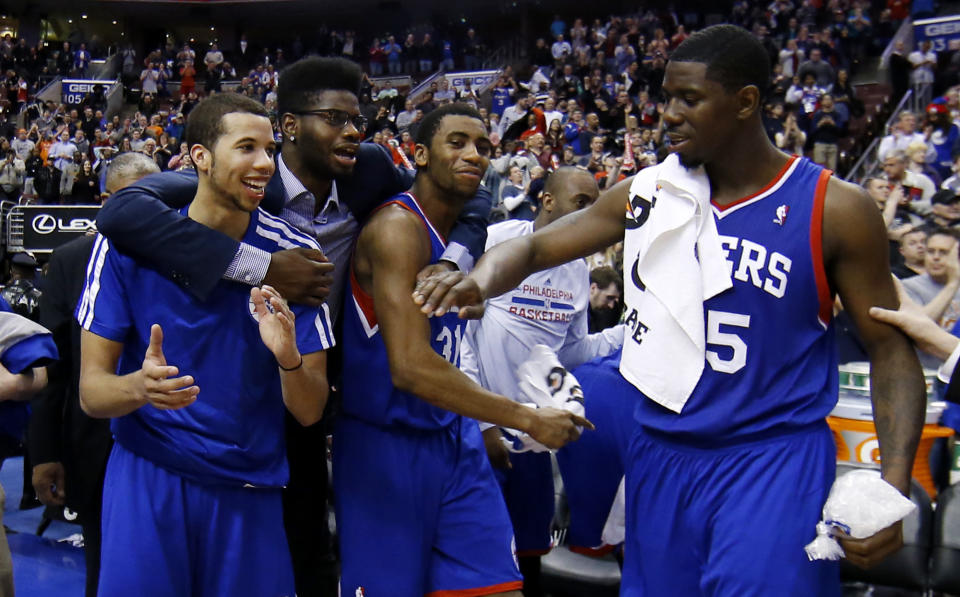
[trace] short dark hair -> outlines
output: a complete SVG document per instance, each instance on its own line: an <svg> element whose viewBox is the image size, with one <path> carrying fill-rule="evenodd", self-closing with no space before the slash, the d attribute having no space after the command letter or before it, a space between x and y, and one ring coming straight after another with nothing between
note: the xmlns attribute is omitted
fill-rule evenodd
<svg viewBox="0 0 960 597"><path fill-rule="evenodd" d="M747 30L735 25L723 24L708 27L693 34L680 44L670 57L671 61L704 63L707 67L706 77L720 84L729 92L735 92L748 85L755 85L760 91L762 100L766 95L771 77L771 65L769 56L761 42Z"/></svg>
<svg viewBox="0 0 960 597"><path fill-rule="evenodd" d="M474 118L483 122L482 117L477 110L468 104L455 102L438 107L427 114L421 122L416 134L415 143L424 145L429 147L430 143L440 126L441 121L445 116L452 115L461 115Z"/></svg>
<svg viewBox="0 0 960 597"><path fill-rule="evenodd" d="M185 139L190 147L197 144L212 149L218 139L223 133L223 116L230 113L249 113L269 118L268 112L261 103L246 96L230 92L213 94L200 102L190 111L185 128Z"/></svg>
<svg viewBox="0 0 960 597"><path fill-rule="evenodd" d="M313 56L301 59L284 68L280 73L277 89L277 106L279 114L291 113L311 108L323 91L346 91L359 96L362 77L362 72L358 65L347 59L341 58L317 57Z"/></svg>
<svg viewBox="0 0 960 597"><path fill-rule="evenodd" d="M958 234L953 230L949 228L940 226L936 226L928 229L927 232L927 241L929 242L930 239L935 236L947 236L954 239L958 239Z"/></svg>
<svg viewBox="0 0 960 597"><path fill-rule="evenodd" d="M623 283L621 275L614 269L608 266L596 267L590 271L589 278L591 284L596 284L599 289L606 289L612 284L616 284L618 288L622 291Z"/></svg>

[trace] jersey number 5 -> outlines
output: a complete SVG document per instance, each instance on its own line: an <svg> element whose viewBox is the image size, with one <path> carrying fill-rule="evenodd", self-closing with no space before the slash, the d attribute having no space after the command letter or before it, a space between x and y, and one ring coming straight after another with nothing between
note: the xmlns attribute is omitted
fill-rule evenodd
<svg viewBox="0 0 960 597"><path fill-rule="evenodd" d="M724 359L715 351L707 349L706 354L706 360L715 371L731 374L735 373L745 366L747 354L747 344L735 333L721 331L721 326L727 326L743 328L749 328L750 322L750 315L708 310L706 343L716 346L729 347L732 351L730 358Z"/></svg>

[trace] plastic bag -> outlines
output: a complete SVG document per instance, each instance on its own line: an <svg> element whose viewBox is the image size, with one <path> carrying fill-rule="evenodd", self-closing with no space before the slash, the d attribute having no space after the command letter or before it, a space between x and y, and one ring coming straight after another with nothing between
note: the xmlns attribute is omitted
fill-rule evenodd
<svg viewBox="0 0 960 597"><path fill-rule="evenodd" d="M532 348L527 360L518 367L519 387L521 391L521 397L526 399L530 406L541 408L549 407L566 410L582 417L585 413L582 390L576 378L561 365L555 353L546 345L538 344ZM513 452L545 452L550 450L525 433L510 429L504 429L514 439L504 438L507 448Z"/></svg>
<svg viewBox="0 0 960 597"><path fill-rule="evenodd" d="M835 560L844 557L844 551L833 535L837 529L857 539L869 537L901 520L911 513L916 507L910 500L881 478L879 471L871 470L855 470L845 474L835 480L823 509L822 521L817 524L817 538L804 548L810 560L824 559Z"/></svg>

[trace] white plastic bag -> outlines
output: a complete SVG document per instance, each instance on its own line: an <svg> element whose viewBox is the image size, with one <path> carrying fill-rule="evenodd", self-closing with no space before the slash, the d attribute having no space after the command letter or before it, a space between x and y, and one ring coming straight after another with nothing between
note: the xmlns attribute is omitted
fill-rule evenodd
<svg viewBox="0 0 960 597"><path fill-rule="evenodd" d="M903 519L917 507L895 488L881 478L879 471L865 469L848 472L835 480L823 509L822 520L816 527L817 538L806 546L805 550L810 560L824 559L836 560L844 557L844 551L833 535L836 529L858 539L869 537Z"/></svg>
<svg viewBox="0 0 960 597"><path fill-rule="evenodd" d="M576 378L561 365L555 353L546 345L538 344L532 348L527 360L518 367L518 377L521 396L527 400L530 406L541 408L549 407L566 410L582 417L585 413L582 390ZM514 452L544 452L550 450L525 433L510 429L504 430L515 439L504 438L507 448Z"/></svg>

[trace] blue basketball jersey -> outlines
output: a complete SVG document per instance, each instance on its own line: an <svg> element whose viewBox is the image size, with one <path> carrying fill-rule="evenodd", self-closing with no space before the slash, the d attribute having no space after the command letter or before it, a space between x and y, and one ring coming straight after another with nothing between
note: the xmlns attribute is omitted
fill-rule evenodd
<svg viewBox="0 0 960 597"><path fill-rule="evenodd" d="M706 362L701 379L679 415L648 399L640 400L635 413L639 423L653 435L695 445L714 445L728 441L739 441L808 425L827 417L837 400L838 376L832 326L832 299L824 268L821 243L824 196L831 173L805 159L793 157L770 185L756 194L724 207L714 204L713 209L733 287L705 302ZM630 312L626 323L635 324L642 314ZM627 275L626 284L635 283Z"/></svg>
<svg viewBox="0 0 960 597"><path fill-rule="evenodd" d="M160 324L163 331L163 351L168 363L178 367L181 375L192 375L201 391L195 403L177 410L159 410L148 404L110 423L116 441L129 451L183 477L206 484L278 487L286 484L288 476L284 439L284 407L277 361L262 342L248 285L221 280L206 301L200 301L158 272L138 265L132 258L117 251L102 235L96 241L88 266L84 292L75 312L81 328L124 345L116 374L123 375L140 369L149 342L151 324ZM243 241L269 252L296 247L320 248L317 242L260 209L253 211ZM319 309L293 305L298 348L303 355L332 347L332 327L326 304Z"/></svg>
<svg viewBox="0 0 960 597"><path fill-rule="evenodd" d="M342 336L343 356L343 412L375 425L388 426L403 426L429 430L445 428L459 416L454 413L434 406L414 395L396 389L392 383L385 343L380 335L372 297L359 286L351 266L348 304L345 308ZM442 316L429 318L431 345L434 350L455 366L459 366L461 341L465 323L456 313L449 312ZM445 241L426 217L416 200L410 193L403 193L392 198L381 206L398 205L417 215L423 223L431 242L431 263L437 263L445 248Z"/></svg>

